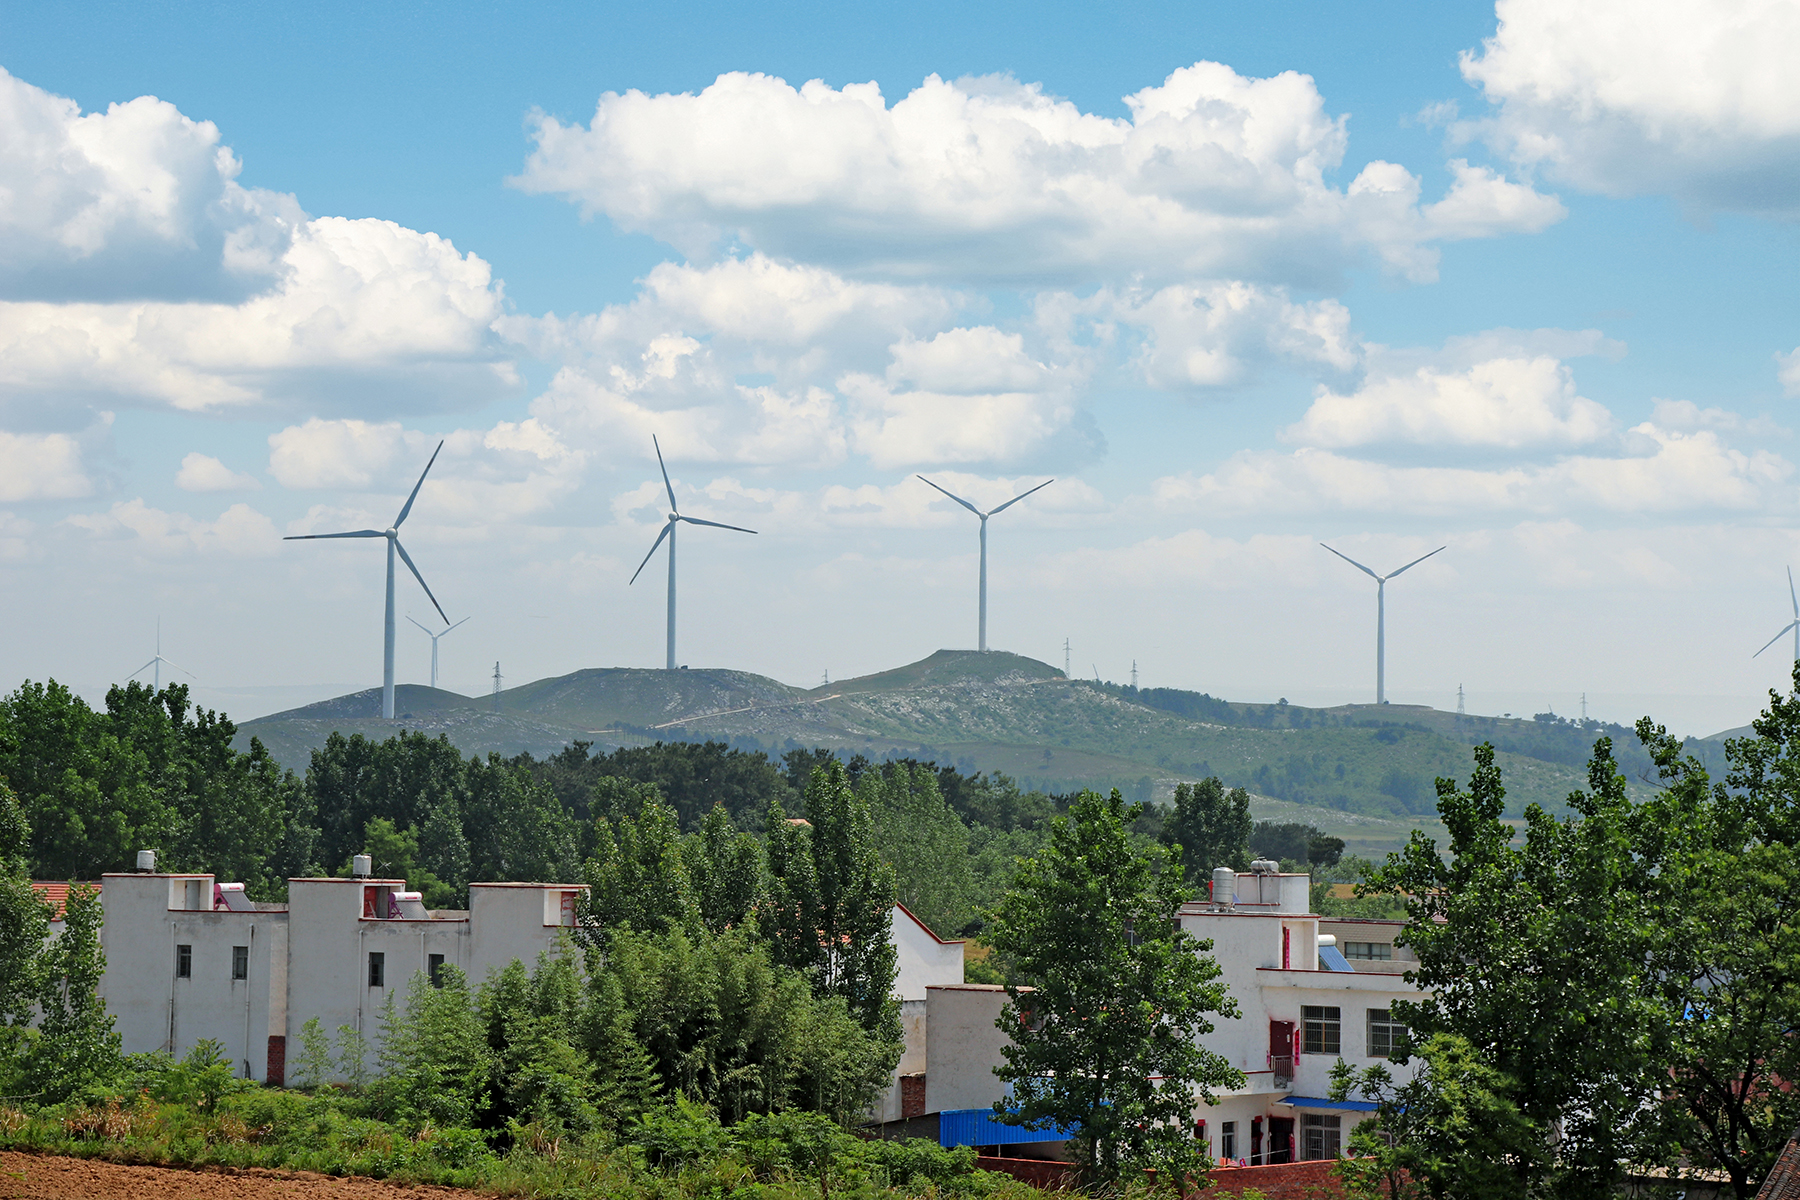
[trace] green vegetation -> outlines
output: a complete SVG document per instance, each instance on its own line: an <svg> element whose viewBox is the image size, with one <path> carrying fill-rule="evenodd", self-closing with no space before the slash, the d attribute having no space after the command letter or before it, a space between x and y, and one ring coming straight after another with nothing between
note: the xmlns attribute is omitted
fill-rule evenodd
<svg viewBox="0 0 1800 1200"><path fill-rule="evenodd" d="M1188 1127L1197 1095L1210 1101L1215 1089L1243 1086L1244 1076L1202 1042L1215 1029L1208 1017L1239 1015L1205 943L1181 931L1175 915L1192 894L1176 861L1157 861L1134 844L1125 827L1138 816L1115 790L1108 799L1086 792L1053 824L1045 847L1019 864L1011 886L992 914L989 942L1013 960L1030 993L1011 985L998 1025L1009 1040L996 1074L1011 1086L1011 1099L994 1105L1000 1120L1029 1128L1067 1127L1090 1178L1111 1185L1126 1168L1157 1167L1176 1180L1203 1172Z"/></svg>
<svg viewBox="0 0 1800 1200"><path fill-rule="evenodd" d="M1663 786L1634 797L1607 737L1593 747L1588 788L1568 797L1569 818L1530 808L1522 844L1502 818L1506 800L1494 749L1479 746L1467 791L1440 779L1439 809L1451 839L1446 849L1422 834L1370 878L1373 887L1405 893L1411 924L1403 936L1421 960L1417 977L1430 996L1396 1008L1428 1055L1425 1081L1397 1091L1376 1077L1339 1081L1380 1102L1380 1120L1407 1155L1403 1164L1432 1195L1476 1195L1503 1164L1507 1194L1558 1197L1616 1194L1626 1164L1720 1169L1738 1197L1752 1196L1800 1116L1800 1095L1786 1085L1800 1074L1800 872L1800 700L1774 697L1751 737L1726 744L1721 782L1661 728L1642 720L1636 734ZM1454 1121L1464 1142L1445 1156L1443 1121Z"/></svg>

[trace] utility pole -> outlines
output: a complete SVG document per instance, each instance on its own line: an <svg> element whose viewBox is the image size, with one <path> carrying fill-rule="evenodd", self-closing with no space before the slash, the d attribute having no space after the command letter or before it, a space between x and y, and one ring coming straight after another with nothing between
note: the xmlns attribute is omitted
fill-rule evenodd
<svg viewBox="0 0 1800 1200"><path fill-rule="evenodd" d="M503 679L500 668L500 663L496 660L493 677L492 702L492 711L496 713L500 712L500 697Z"/></svg>

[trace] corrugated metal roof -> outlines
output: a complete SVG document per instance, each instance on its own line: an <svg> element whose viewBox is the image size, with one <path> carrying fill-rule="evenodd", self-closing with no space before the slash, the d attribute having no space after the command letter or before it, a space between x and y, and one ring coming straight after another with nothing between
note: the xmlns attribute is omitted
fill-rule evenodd
<svg viewBox="0 0 1800 1200"><path fill-rule="evenodd" d="M973 1146L1061 1141L1074 1137L1073 1128L1053 1126L1043 1129L1032 1129L1001 1123L990 1108L965 1110L945 1110L939 1114L939 1141L943 1147Z"/></svg>
<svg viewBox="0 0 1800 1200"><path fill-rule="evenodd" d="M1277 1101L1277 1103L1303 1109L1333 1110L1340 1111L1375 1111L1377 1106L1374 1102L1345 1100L1335 1101L1330 1099L1298 1096L1290 1096Z"/></svg>

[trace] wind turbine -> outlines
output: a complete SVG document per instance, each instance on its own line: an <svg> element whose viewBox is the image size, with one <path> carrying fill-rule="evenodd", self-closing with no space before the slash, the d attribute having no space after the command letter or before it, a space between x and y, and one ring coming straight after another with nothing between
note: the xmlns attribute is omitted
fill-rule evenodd
<svg viewBox="0 0 1800 1200"><path fill-rule="evenodd" d="M987 523L990 517L996 515L1054 481L1054 477L986 512L981 511L968 501L948 491L920 474L919 479L978 516L980 523L980 544L978 650L985 653L987 648Z"/></svg>
<svg viewBox="0 0 1800 1200"><path fill-rule="evenodd" d="M1379 575L1364 565L1321 543L1324 548L1376 580L1378 585L1377 672L1377 704L1385 704L1385 583L1447 547L1443 546L1384 575Z"/></svg>
<svg viewBox="0 0 1800 1200"><path fill-rule="evenodd" d="M1791 567L1788 567L1788 574L1790 585L1790 595L1793 605L1795 619L1753 655L1753 659L1791 630L1795 633L1795 661L1800 664L1800 594L1796 594Z"/></svg>
<svg viewBox="0 0 1800 1200"><path fill-rule="evenodd" d="M431 670L431 686L435 691L437 687L438 667L438 640L471 618L467 617L438 633L433 633L424 625L408 615L407 619L418 627L430 637L432 645Z"/></svg>
<svg viewBox="0 0 1800 1200"><path fill-rule="evenodd" d="M168 660L160 654L160 617L157 622L156 649L155 657L151 660L127 676L128 680L134 678L145 670L155 668L153 690L160 693L160 666L168 665L175 670L195 678L191 673Z"/></svg>
<svg viewBox="0 0 1800 1200"><path fill-rule="evenodd" d="M631 579L633 583L665 538L669 542L668 565L666 659L666 669L676 670L676 527L680 522L755 534L757 531L683 515L678 512L678 505L660 451L660 446L653 434L653 443L670 503L670 512L662 530Z"/></svg>
<svg viewBox="0 0 1800 1200"><path fill-rule="evenodd" d="M444 444L441 440L392 526L384 531L371 529L314 535L292 535L283 540L318 540L352 538L385 538L387 542L387 559L384 631L384 661L381 716L386 719L394 718L394 687L396 634L395 615L395 559L396 553L412 573L447 624L448 619L415 565L399 541L397 530L409 515L424 480Z"/></svg>

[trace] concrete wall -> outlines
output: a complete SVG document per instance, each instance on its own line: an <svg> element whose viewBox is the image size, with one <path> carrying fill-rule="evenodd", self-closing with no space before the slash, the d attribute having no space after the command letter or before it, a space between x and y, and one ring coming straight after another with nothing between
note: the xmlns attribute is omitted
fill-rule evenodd
<svg viewBox="0 0 1800 1200"><path fill-rule="evenodd" d="M927 1022L931 1033L927 1044L926 1103L928 1112L987 1107L1006 1095L1006 1087L991 1068L1003 1062L1000 1051L1009 1041L994 1025L1009 997L1000 985L958 984L927 988Z"/></svg>
<svg viewBox="0 0 1800 1200"><path fill-rule="evenodd" d="M1350 942L1381 944L1389 947L1392 958L1387 960L1348 959L1352 968L1359 972L1386 973L1402 973L1417 966L1417 956L1410 948L1394 945L1395 940L1407 925L1405 921L1321 917L1319 924L1320 933L1334 935L1340 952Z"/></svg>
<svg viewBox="0 0 1800 1200"><path fill-rule="evenodd" d="M925 1000L927 987L961 984L964 977L964 941L942 939L900 904L893 910L892 935L897 954L895 994L904 1000Z"/></svg>

